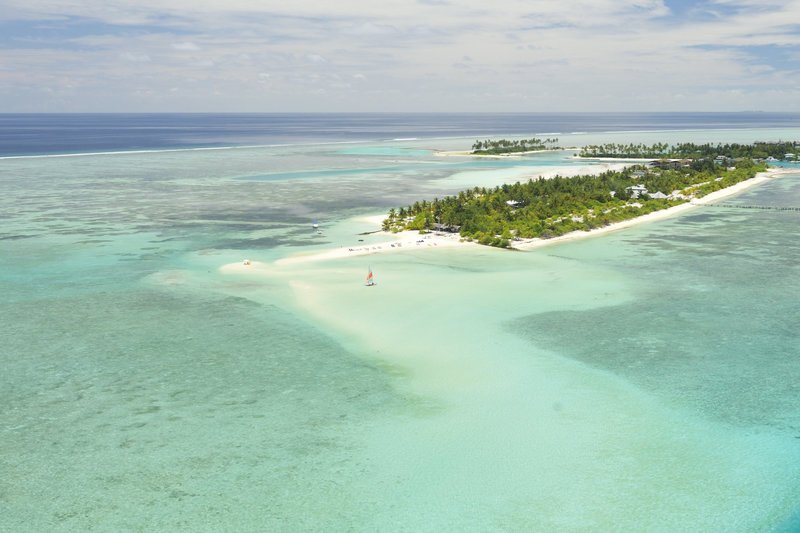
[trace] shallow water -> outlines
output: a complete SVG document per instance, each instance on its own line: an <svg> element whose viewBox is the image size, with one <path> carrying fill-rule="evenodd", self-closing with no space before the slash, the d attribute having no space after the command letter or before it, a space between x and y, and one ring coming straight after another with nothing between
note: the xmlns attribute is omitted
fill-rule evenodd
<svg viewBox="0 0 800 533"><path fill-rule="evenodd" d="M0 160L0 299L2 372L0 384L0 530L336 530L391 531L490 530L753 531L790 530L800 502L800 417L798 410L797 212L702 207L675 218L591 239L554 245L523 253L474 247L419 250L277 267L271 261L294 253L375 241L371 226L356 219L467 184L489 186L501 178L553 168L555 155L541 155L518 165L433 156L430 149L464 149L463 141L439 139L337 146L323 145ZM800 176L772 180L725 203L800 207ZM798 136L797 130L639 134L669 141L686 137L738 141ZM218 267L248 257L266 265L247 274L223 273ZM372 290L361 286L369 265L379 282ZM628 142L636 133L605 134L607 142Z"/></svg>
<svg viewBox="0 0 800 533"><path fill-rule="evenodd" d="M382 280L376 290L353 294L345 279L357 279L360 269L338 264L321 284L302 280L319 279L320 266L293 272L299 302L322 322L330 324L352 351L410 373L399 381L400 390L436 400L439 408L426 419L386 423L365 453L382 468L368 476L368 494L395 502L394 510L384 510L374 523L408 523L407 530L455 527L471 529L673 530L758 530L792 507L798 498L796 429L767 408L756 421L747 417L760 404L772 404L796 422L796 371L781 376L782 388L751 382L740 394L757 394L716 412L709 410L720 390L741 385L737 382L702 388L705 380L683 368L666 375L662 363L638 369L647 379L634 379L607 359L623 357L619 352L642 356L642 347L603 323L631 318L618 310L638 305L629 275L587 259L575 260L560 253L588 252L574 243L524 254L496 251L428 250L408 253L417 257L375 257L369 261ZM729 354L722 350L705 355L724 365L737 364L742 372L759 373L749 353ZM647 338L673 335L672 325L650 318ZM656 340L645 355L679 359L680 352L662 348ZM752 514L753 506L764 506L765 498L775 505L775 515ZM785 362L750 377L755 379L797 366ZM768 357L772 347L760 338L752 340ZM700 387L692 403L686 401L685 390ZM595 360L583 361L576 346L584 348ZM403 487L386 486L388 475ZM674 311L667 307L657 313L668 317Z"/></svg>

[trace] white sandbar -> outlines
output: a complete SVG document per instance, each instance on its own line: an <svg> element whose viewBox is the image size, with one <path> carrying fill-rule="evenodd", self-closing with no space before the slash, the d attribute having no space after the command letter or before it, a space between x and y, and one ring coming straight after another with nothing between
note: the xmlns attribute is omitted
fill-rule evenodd
<svg viewBox="0 0 800 533"><path fill-rule="evenodd" d="M425 248L433 248L457 246L474 246L474 243L462 241L460 236L456 234L434 233L420 234L416 231L406 231L395 234L388 232L381 232L390 240L367 244L361 243L357 245L328 250L311 254L297 255L277 260L275 265L283 265L322 261L373 254ZM370 218L378 219L379 225L386 216L383 215Z"/></svg>

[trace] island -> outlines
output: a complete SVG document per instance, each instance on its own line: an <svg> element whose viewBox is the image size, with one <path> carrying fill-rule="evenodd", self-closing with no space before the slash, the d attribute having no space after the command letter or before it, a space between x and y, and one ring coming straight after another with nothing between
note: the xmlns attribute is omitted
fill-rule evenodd
<svg viewBox="0 0 800 533"><path fill-rule="evenodd" d="M567 178L558 176L502 185L494 188L475 187L441 199L417 201L408 206L390 210L382 225L383 231L398 232L407 230L447 232L460 235L461 239L485 245L506 248L512 247L515 241L551 238L578 231L590 231L686 203L752 178L766 170L770 160L788 157L797 143L770 143L710 145L682 144L671 147L662 143L650 146L638 145L616 145L588 146L581 150L579 157L626 159L645 159L622 170ZM481 150L487 142L480 142Z"/></svg>
<svg viewBox="0 0 800 533"><path fill-rule="evenodd" d="M671 159L707 160L735 158L746 158L761 161L769 161L791 159L796 159L795 153L800 145L796 142L778 142L756 142L750 145L733 143L712 145L708 144L683 143L671 146L665 143L658 143L648 146L641 144L621 144L587 145L581 149L579 156L588 158Z"/></svg>
<svg viewBox="0 0 800 533"><path fill-rule="evenodd" d="M545 139L531 138L532 139L512 140L503 139L497 140L488 139L483 141L477 140L472 147L471 155L497 155L527 153L549 150L557 150L562 149L557 146L558 138L549 138Z"/></svg>

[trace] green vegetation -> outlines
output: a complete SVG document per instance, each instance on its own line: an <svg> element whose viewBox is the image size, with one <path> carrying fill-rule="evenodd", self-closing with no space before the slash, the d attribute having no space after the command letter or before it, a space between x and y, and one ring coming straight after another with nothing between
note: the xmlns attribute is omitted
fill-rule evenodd
<svg viewBox="0 0 800 533"><path fill-rule="evenodd" d="M536 138L522 140L505 140L507 139L494 140L476 141L472 147L472 153L476 155L497 155L513 153L558 149L558 138L541 140Z"/></svg>
<svg viewBox="0 0 800 533"><path fill-rule="evenodd" d="M383 223L383 229L388 231L417 230L421 231L436 230L458 232L462 237L487 245L509 248L513 239L534 238L549 238L574 231L594 229L683 203L750 178L767 167L748 158L728 159L728 154L713 151L706 156L673 162L658 168L638 164L619 172L609 171L596 176L586 175L567 178L557 176L551 179L530 180L526 183L507 184L490 189L476 187L445 198L418 202L398 210L392 209ZM677 150L655 144L651 149L674 154ZM742 149L738 153L748 153L747 147L726 144ZM684 150L697 149L694 145L682 145ZM725 165L715 158L725 155ZM756 153L755 147L750 147L750 153ZM613 156L622 157L618 150ZM623 157L631 157L629 151Z"/></svg>
<svg viewBox="0 0 800 533"><path fill-rule="evenodd" d="M730 144L719 144L715 145L707 144L698 145L691 143L683 143L672 146L662 143L657 143L651 146L647 146L643 144L619 144L589 145L583 148L578 155L583 157L643 158L656 159L661 158L684 159L694 159L713 158L719 155L723 155L730 158L764 159L771 157L782 160L786 154L796 152L795 143L791 142L777 142L775 143L757 143L752 145Z"/></svg>

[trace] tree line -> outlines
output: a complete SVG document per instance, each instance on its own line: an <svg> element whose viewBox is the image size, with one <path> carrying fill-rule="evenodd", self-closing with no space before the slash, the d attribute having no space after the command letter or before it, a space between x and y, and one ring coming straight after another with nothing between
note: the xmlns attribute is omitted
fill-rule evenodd
<svg viewBox="0 0 800 533"><path fill-rule="evenodd" d="M795 153L795 142L785 142L781 141L773 143L757 143L750 145L746 145L734 143L713 145L708 143L704 144L682 143L671 145L664 143L656 143L649 146L642 144L617 144L611 143L600 145L587 145L580 150L579 157L585 157L641 158L654 159L664 158L671 159L690 159L713 158L719 155L735 158L766 159L770 156L780 160L788 153Z"/></svg>
<svg viewBox="0 0 800 533"><path fill-rule="evenodd" d="M478 155L496 155L510 153L558 149L558 138L549 139L551 138L544 139L530 138L532 139L514 140L501 139L497 140L486 139L488 140L477 140L472 147L472 153Z"/></svg>

